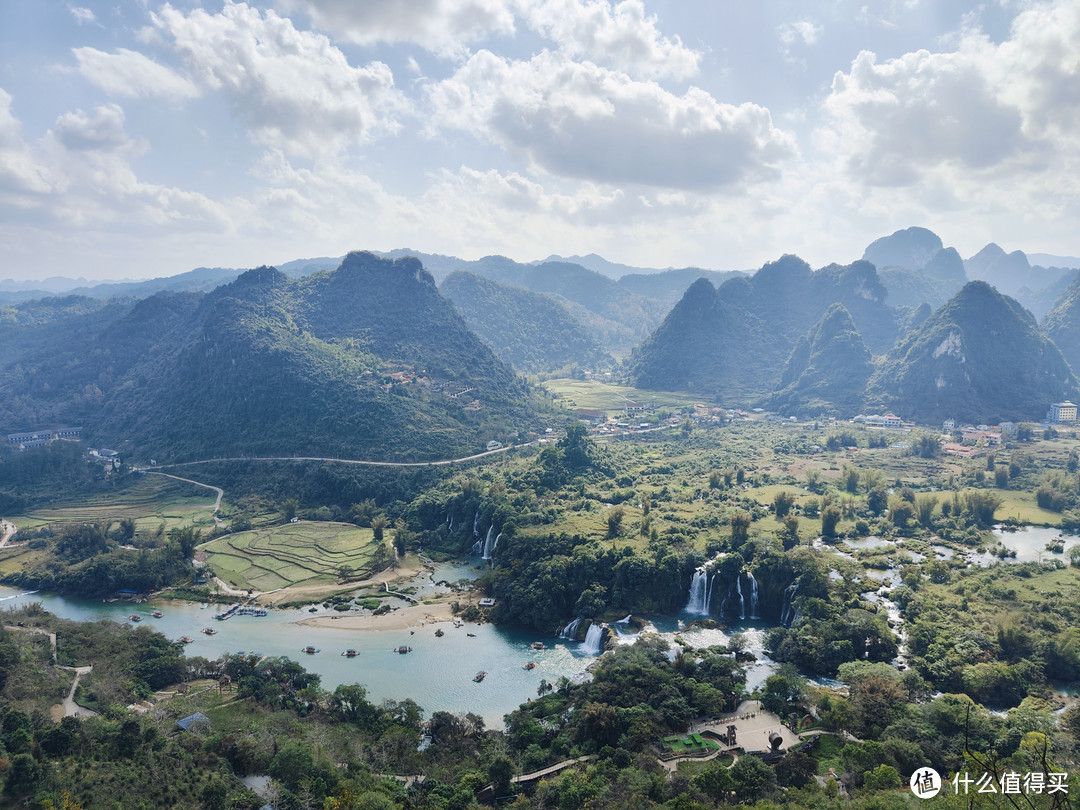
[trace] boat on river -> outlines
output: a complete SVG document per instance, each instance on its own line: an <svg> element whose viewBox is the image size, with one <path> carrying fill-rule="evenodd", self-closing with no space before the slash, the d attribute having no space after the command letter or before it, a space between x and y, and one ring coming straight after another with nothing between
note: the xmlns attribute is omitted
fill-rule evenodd
<svg viewBox="0 0 1080 810"><path fill-rule="evenodd" d="M162 611L158 610L154 610L150 615L156 618L160 618L164 615Z"/></svg>
<svg viewBox="0 0 1080 810"><path fill-rule="evenodd" d="M132 614L128 616L129 620L133 622L140 622L143 618L137 614Z"/></svg>
<svg viewBox="0 0 1080 810"><path fill-rule="evenodd" d="M523 670L531 670L537 667L538 662L534 661L530 661L523 666Z"/></svg>
<svg viewBox="0 0 1080 810"><path fill-rule="evenodd" d="M401 654L408 653L412 651L412 646L400 646L395 648L394 647L394 652Z"/></svg>
<svg viewBox="0 0 1080 810"><path fill-rule="evenodd" d="M207 627L202 629L201 633L202 632L207 635L213 635L217 633L217 630Z"/></svg>
<svg viewBox="0 0 1080 810"><path fill-rule="evenodd" d="M320 651L313 646L309 645L300 650L304 653L311 655L318 653Z"/></svg>
<svg viewBox="0 0 1080 810"><path fill-rule="evenodd" d="M487 674L486 671L480 671L474 676L473 681L478 683L483 681Z"/></svg>
<svg viewBox="0 0 1080 810"><path fill-rule="evenodd" d="M538 641L534 641L536 642L532 642L530 646L534 649L541 650L545 648L545 643Z"/></svg>
<svg viewBox="0 0 1080 810"><path fill-rule="evenodd" d="M191 637L185 636L179 639L180 642L186 644L191 643L195 640Z"/></svg>
<svg viewBox="0 0 1080 810"><path fill-rule="evenodd" d="M359 654L356 649L348 649L340 654L343 656L350 658L355 657Z"/></svg>

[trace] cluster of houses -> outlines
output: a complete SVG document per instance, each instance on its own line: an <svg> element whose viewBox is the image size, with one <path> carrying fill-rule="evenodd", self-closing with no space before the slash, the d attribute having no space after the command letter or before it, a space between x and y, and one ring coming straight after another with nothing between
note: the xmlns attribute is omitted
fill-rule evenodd
<svg viewBox="0 0 1080 810"><path fill-rule="evenodd" d="M56 440L76 440L81 438L83 427L65 427L56 429L27 432L22 432L7 434L8 443L22 450L42 446Z"/></svg>

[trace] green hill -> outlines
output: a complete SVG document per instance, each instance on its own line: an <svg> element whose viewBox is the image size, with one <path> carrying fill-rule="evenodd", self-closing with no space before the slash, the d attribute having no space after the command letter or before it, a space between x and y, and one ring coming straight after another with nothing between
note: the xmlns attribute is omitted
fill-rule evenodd
<svg viewBox="0 0 1080 810"><path fill-rule="evenodd" d="M781 389L761 403L765 408L782 414L809 417L828 415L847 417L855 415L861 408L863 391L873 369L870 354L847 310L841 304L833 304L810 332L798 341L785 366L780 382Z"/></svg>
<svg viewBox="0 0 1080 810"><path fill-rule="evenodd" d="M570 312L566 304L547 295L500 283L460 270L448 276L440 287L440 292L450 299L469 327L504 361L523 371L540 372L559 369L572 364L579 364L589 367L611 364L612 360L602 349L587 325Z"/></svg>
<svg viewBox="0 0 1080 810"><path fill-rule="evenodd" d="M716 289L705 278L693 283L652 336L631 357L630 378L637 387L661 390L689 390L722 397L726 403L752 402L778 388L785 363L797 343L821 318L833 303L843 304L871 351L884 352L893 344L897 330L897 313L884 304L886 292L871 264L860 261L847 266L831 265L815 272L800 258L788 255L761 268L754 276L731 279Z"/></svg>
<svg viewBox="0 0 1080 810"><path fill-rule="evenodd" d="M1080 373L1080 278L1076 278L1046 316L1043 322L1043 332L1052 340L1075 373Z"/></svg>
<svg viewBox="0 0 1080 810"><path fill-rule="evenodd" d="M0 380L11 394L0 406L0 423L12 431L67 424L83 425L86 440L165 461L247 454L299 454L411 461L474 452L496 433L505 440L528 415L529 389L468 328L416 259L384 260L367 253L353 253L338 268L294 281L271 267L248 271L230 284L204 294L159 294L134 304L119 305L115 317L103 324L95 313L52 323L54 334L0 369ZM479 410L464 409L473 399L481 402Z"/></svg>
<svg viewBox="0 0 1080 810"><path fill-rule="evenodd" d="M984 282L970 282L951 300L908 334L883 360L868 385L869 407L890 408L905 418L926 422L939 422L948 417L971 422L1041 419L1050 403L1075 395L1077 382L1056 346L1039 333L1033 317L1014 300L1002 295Z"/></svg>

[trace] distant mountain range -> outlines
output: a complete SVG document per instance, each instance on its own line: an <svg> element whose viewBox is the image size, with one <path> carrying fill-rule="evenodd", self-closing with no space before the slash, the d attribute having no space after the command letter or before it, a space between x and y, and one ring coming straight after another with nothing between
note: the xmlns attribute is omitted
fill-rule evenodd
<svg viewBox="0 0 1080 810"><path fill-rule="evenodd" d="M1050 399L1077 395L1073 370L1080 364L1080 259L1005 251L993 242L966 260L928 229L913 226L873 241L857 262L814 270L797 256L785 256L755 272L634 268L589 255L522 263L497 255L470 260L406 250L295 260L275 269L202 268L170 278L78 286L78 294L61 292L65 279L43 281L49 293L29 301L27 284L0 283L0 381L10 394L0 405L0 422L13 431L80 421L104 441L142 450L157 442L157 456L258 447L380 456L429 455L475 446L487 424L518 425L529 416L529 391L509 367L540 374L583 368L613 369L642 389L691 391L726 405L756 405L795 415L852 415L860 409L891 408L916 417L1039 419ZM450 394L456 386L483 402L482 410L465 412ZM422 378L421 384L396 380L383 390L393 369ZM286 436L286 429L310 417L314 426ZM257 403L281 400L273 415Z"/></svg>
<svg viewBox="0 0 1080 810"><path fill-rule="evenodd" d="M102 303L73 297L47 321L38 308L14 311L0 369L0 383L7 394L0 402L0 423L10 432L62 425L82 425L89 441L164 461L246 454L292 454L407 460L475 453L487 440L524 426L530 416L530 389L471 332L416 259L385 260L368 253L352 253L337 268L294 280L274 268L253 269L209 293L157 293L140 301Z"/></svg>

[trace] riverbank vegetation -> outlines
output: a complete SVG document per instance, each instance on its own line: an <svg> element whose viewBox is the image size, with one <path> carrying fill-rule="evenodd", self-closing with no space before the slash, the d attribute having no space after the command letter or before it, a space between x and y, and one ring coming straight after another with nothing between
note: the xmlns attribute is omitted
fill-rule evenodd
<svg viewBox="0 0 1080 810"><path fill-rule="evenodd" d="M221 774L277 773L298 806L468 808L490 783L510 793L509 777L584 756L595 758L520 791L519 807L687 807L767 801L773 806L832 807L843 787L848 807L904 805L895 788L926 763L945 773L991 761L1005 770L1075 766L1080 715L1061 690L1080 678L1080 574L1063 538L1015 562L1020 536L991 532L992 526L1034 520L1066 531L1080 523L1076 436L1026 430L975 459L941 456L933 433L891 434L845 425L696 422L616 440L598 440L576 423L557 442L453 469L378 473L287 462L262 478L229 462L231 521L279 524L293 515L320 522L285 525L274 541L308 571L320 555L367 552L378 528L386 534L382 548L443 558L482 557L491 562L475 587L496 602L484 615L498 623L554 633L581 616L577 631L632 614L681 615L707 626L730 627L753 615L769 626L764 649L779 666L756 692L780 716L795 715L838 737L764 769L753 757L671 774L656 761L655 741L685 731L692 720L726 712L744 695L746 654L740 642L698 650L650 639L603 656L590 683L545 683L536 698L507 717L506 729L485 729L479 719L399 704L371 706L362 690L326 692L289 662L197 661L167 648L126 663L123 675L95 674L84 690L106 717L86 723L128 723L122 702L166 680L213 678L214 688L169 702L168 715L139 718L139 731L192 767L215 773L172 800L180 807L220 782L234 807L255 800ZM57 591L76 581L118 588L120 579L152 574L160 584L190 576L190 550L200 538L195 527L154 534L119 522L39 528L28 544L0 553L6 580ZM178 713L198 710L210 717L212 732L196 746L165 726ZM38 735L50 727L32 728L29 754L41 768L37 790L56 791ZM374 777L379 773L425 773L425 788L409 791ZM347 547L291 537L290 531L348 538ZM215 545L271 536L260 530L216 538ZM223 487L221 465L200 470L201 480ZM839 690L810 686L809 675L840 679ZM416 750L425 731L435 741L425 752ZM830 781L829 766L846 779Z"/></svg>

